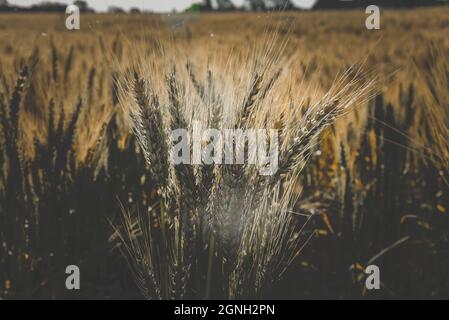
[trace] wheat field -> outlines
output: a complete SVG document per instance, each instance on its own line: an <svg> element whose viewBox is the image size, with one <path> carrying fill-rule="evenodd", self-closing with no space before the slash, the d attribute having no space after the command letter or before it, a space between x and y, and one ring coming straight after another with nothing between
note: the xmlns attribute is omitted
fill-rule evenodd
<svg viewBox="0 0 449 320"><path fill-rule="evenodd" d="M127 15L83 14L81 30L72 33L64 28L65 16L56 14L1 14L0 24L0 299L246 299L250 298L295 299L367 299L449 299L449 8L383 11L381 31L368 31L365 27L366 15L362 10L268 13L190 14L168 15L144 14ZM191 126L197 120L212 128L274 128L280 132L280 170L271 178L260 178L250 166L170 165L167 131ZM66 265L79 265L83 275L82 290L73 293L64 289ZM365 267L374 264L381 268L382 290L365 290Z"/></svg>

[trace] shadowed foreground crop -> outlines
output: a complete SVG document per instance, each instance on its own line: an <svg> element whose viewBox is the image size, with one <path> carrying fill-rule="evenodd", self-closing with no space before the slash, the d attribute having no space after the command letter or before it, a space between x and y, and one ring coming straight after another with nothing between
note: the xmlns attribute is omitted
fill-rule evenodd
<svg viewBox="0 0 449 320"><path fill-rule="evenodd" d="M448 201L449 135L449 54L447 8L385 11L381 31L367 31L364 27L365 15L358 11L264 14L209 14L181 16L133 15L85 15L80 32L65 31L63 15L0 15L0 282L1 298L80 299L148 298L155 299L233 299L256 298L289 299L326 298L350 299L449 298L449 205ZM169 131L179 128L191 129L195 120L210 128L266 128L279 130L280 144L279 169L274 176L260 176L253 165L171 165ZM65 290L65 270L68 265L79 265L82 274L81 291ZM365 290L365 267L375 264L381 269L381 291Z"/></svg>

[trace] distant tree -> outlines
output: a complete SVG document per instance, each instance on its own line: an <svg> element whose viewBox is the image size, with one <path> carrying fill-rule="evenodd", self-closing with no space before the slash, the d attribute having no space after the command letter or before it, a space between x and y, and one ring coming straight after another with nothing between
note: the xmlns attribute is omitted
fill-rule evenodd
<svg viewBox="0 0 449 320"><path fill-rule="evenodd" d="M8 6L8 1L6 0L0 0L0 6Z"/></svg>
<svg viewBox="0 0 449 320"><path fill-rule="evenodd" d="M244 5L244 6L247 10L256 11L265 11L266 9L265 3L264 0L245 0Z"/></svg>
<svg viewBox="0 0 449 320"><path fill-rule="evenodd" d="M292 9L295 7L291 1L292 0L245 0L244 5L244 6L247 10L256 11L275 10Z"/></svg>
<svg viewBox="0 0 449 320"><path fill-rule="evenodd" d="M199 3L193 3L192 5L185 10L185 12L198 12L202 10L203 6L203 4Z"/></svg>
<svg viewBox="0 0 449 320"><path fill-rule="evenodd" d="M232 1L230 0L202 0L202 2L199 2L192 4L188 9L184 10L190 12L197 11L230 11L235 9L235 7Z"/></svg>
<svg viewBox="0 0 449 320"><path fill-rule="evenodd" d="M204 0L203 3L203 9L206 10L211 11L212 9L212 1L210 0Z"/></svg>
<svg viewBox="0 0 449 320"><path fill-rule="evenodd" d="M90 7L89 9L88 3L85 1L77 0L76 2L75 0L73 4L77 6L80 10L80 12L89 12L93 11Z"/></svg>
<svg viewBox="0 0 449 320"><path fill-rule="evenodd" d="M220 11L227 11L234 10L235 8L234 4L229 0L213 0L211 1L212 7L212 9Z"/></svg>
<svg viewBox="0 0 449 320"><path fill-rule="evenodd" d="M315 3L314 8L314 9L329 8L338 8L338 5L341 4L339 0L319 0Z"/></svg>
<svg viewBox="0 0 449 320"><path fill-rule="evenodd" d="M108 13L119 14L125 13L125 10L119 7L115 6L112 6L108 7Z"/></svg>
<svg viewBox="0 0 449 320"><path fill-rule="evenodd" d="M265 0L265 5L267 9L290 9L294 7L294 6L290 0Z"/></svg>
<svg viewBox="0 0 449 320"><path fill-rule="evenodd" d="M140 9L136 7L132 7L129 12L132 14L137 14L141 13L141 10Z"/></svg>
<svg viewBox="0 0 449 320"><path fill-rule="evenodd" d="M33 12L65 12L67 5L62 3L53 2L45 1L30 7L29 10Z"/></svg>

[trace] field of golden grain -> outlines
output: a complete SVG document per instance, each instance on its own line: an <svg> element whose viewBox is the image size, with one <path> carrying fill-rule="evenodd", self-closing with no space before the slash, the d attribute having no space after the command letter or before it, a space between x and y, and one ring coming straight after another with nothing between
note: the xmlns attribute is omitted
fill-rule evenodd
<svg viewBox="0 0 449 320"><path fill-rule="evenodd" d="M232 299L255 298L297 299L318 298L358 299L449 298L449 8L383 11L381 31L366 30L363 10L311 12L155 15L83 15L79 32L65 30L65 16L55 14L0 14L0 298L79 299L147 298L152 299ZM279 173L270 179L260 179L251 168L219 165L171 166L167 158L167 130L183 127L190 129L195 120L217 129L234 127L279 129L281 137ZM78 265L82 273L81 291L65 290L65 270L68 265ZM382 278L380 290L366 290L364 269L371 264L380 267Z"/></svg>

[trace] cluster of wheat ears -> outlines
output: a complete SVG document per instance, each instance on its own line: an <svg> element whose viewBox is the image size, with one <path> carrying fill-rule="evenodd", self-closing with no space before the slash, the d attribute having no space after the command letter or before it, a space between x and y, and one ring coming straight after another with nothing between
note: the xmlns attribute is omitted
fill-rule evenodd
<svg viewBox="0 0 449 320"><path fill-rule="evenodd" d="M166 51L162 46L152 52L136 50L132 65L122 68L119 86L120 103L128 116L134 133L139 143L156 186L157 195L148 210L135 211L123 208L123 226L117 226L116 231L142 293L148 299L172 299L226 297L232 299L258 297L283 275L287 268L313 236L314 232L304 232L306 224L313 217L298 215L292 210L300 194L299 175L306 165L324 130L353 107L368 100L375 91L376 77L368 77L361 67L354 66L335 77L332 87L321 94L305 84L299 89L292 81L295 71L293 63L297 54L286 55L282 53L286 43L267 33L264 40L247 47L246 54L239 52L199 54L197 59L191 49L173 47ZM200 121L206 128L227 129L277 129L280 137L279 170L274 176L261 177L253 165L173 165L170 160L171 141L168 133L176 128L191 129L194 121ZM191 50L188 55L183 54L183 50Z"/></svg>
<svg viewBox="0 0 449 320"><path fill-rule="evenodd" d="M305 298L359 299L364 298L439 298L448 296L449 182L449 70L446 8L385 11L382 31L365 33L360 24L367 18L363 11L319 12L272 14L217 14L192 16L176 15L85 15L81 32L67 32L61 25L60 15L2 15L0 56L0 298L40 299L55 298L129 298L139 296L123 263L129 263L145 296L152 299ZM202 128L223 130L276 130L279 138L279 169L274 176L261 176L258 165L173 165L170 160L172 128L194 132L200 122ZM59 276L69 263L81 267L81 291L66 291ZM375 263L381 270L382 290L365 291L366 267ZM121 248L127 259L117 259L117 247ZM124 202L122 212L114 198Z"/></svg>

